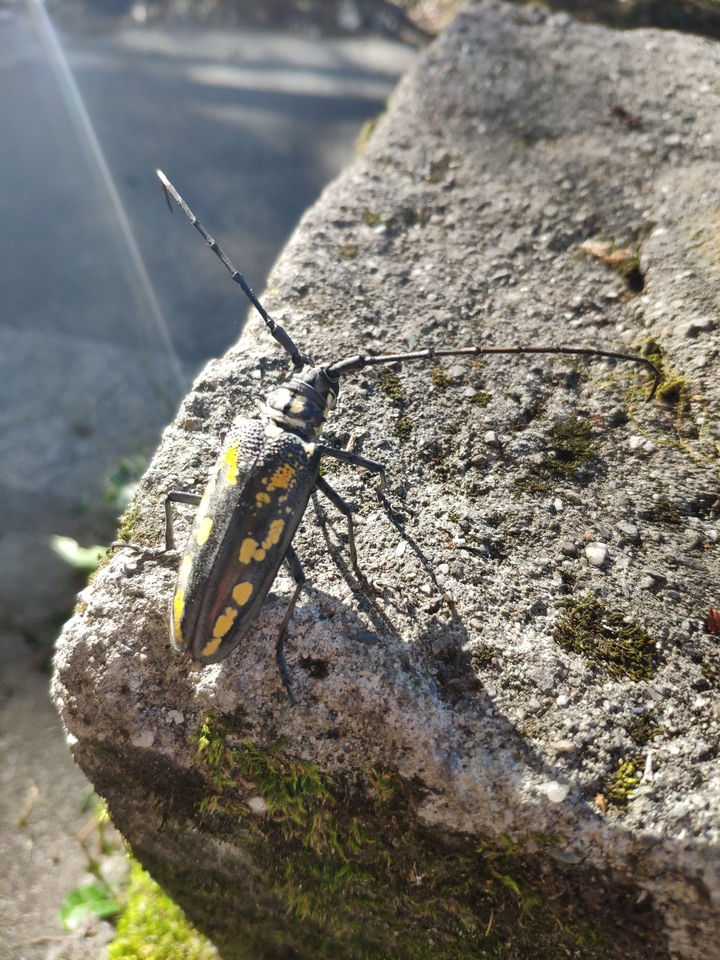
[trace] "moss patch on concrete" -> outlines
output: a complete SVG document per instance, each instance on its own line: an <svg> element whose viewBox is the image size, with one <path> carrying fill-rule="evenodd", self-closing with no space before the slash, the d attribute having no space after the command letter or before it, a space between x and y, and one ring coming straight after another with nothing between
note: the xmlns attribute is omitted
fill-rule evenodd
<svg viewBox="0 0 720 960"><path fill-rule="evenodd" d="M228 908L218 909L221 899L206 879L195 883L223 958L257 958L282 956L414 960L440 960L481 956L514 960L531 956L537 960L582 954L588 960L633 956L632 951L617 952L611 936L603 935L588 916L580 916L563 896L563 868L557 868L557 884L539 876L548 860L535 838L522 845L508 841L469 844L459 838L436 838L420 825L413 812L418 802L414 787L390 771L367 769L364 783L351 785L336 782L316 764L287 755L281 742L265 747L242 736L242 724L210 716L196 733L196 763L209 788L197 811L199 827L241 841L258 873L249 878L255 914L239 944L236 912L227 928ZM228 897L234 884L227 884L222 892ZM238 890L233 896L249 898Z"/></svg>
<svg viewBox="0 0 720 960"><path fill-rule="evenodd" d="M566 651L582 655L595 667L605 674L618 679L646 680L653 676L655 671L655 640L641 627L620 611L607 608L591 595L587 595L580 600L568 599L565 604L565 614L555 627L554 640Z"/></svg>
<svg viewBox="0 0 720 960"><path fill-rule="evenodd" d="M127 893L127 904L118 922L117 935L108 948L107 960L218 960L219 955L215 947L193 927L183 912L162 890L139 864L134 863L131 868Z"/></svg>

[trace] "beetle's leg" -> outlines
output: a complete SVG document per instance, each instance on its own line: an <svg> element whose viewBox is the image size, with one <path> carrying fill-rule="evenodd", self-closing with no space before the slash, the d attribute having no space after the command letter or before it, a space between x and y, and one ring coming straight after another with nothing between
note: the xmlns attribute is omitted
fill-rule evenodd
<svg viewBox="0 0 720 960"><path fill-rule="evenodd" d="M165 511L165 547L146 547L127 541L115 541L110 545L110 549L131 549L147 557L153 557L175 550L175 537L171 503L183 503L198 506L201 500L201 495L179 491L171 491L166 496L164 505Z"/></svg>
<svg viewBox="0 0 720 960"><path fill-rule="evenodd" d="M384 504L387 502L383 493L386 483L386 477L384 467L379 463L364 457L349 450L344 450L332 447L320 446L320 452L322 456L329 456L342 462L368 470L370 472L378 475L378 482L375 489L379 499Z"/></svg>
<svg viewBox="0 0 720 960"><path fill-rule="evenodd" d="M292 546L288 546L285 561L296 584L295 590L290 600L283 619L276 644L276 661L282 682L292 706L297 704L297 699L292 691L293 679L286 662L284 646L290 620L300 593L306 581L303 569L299 559Z"/></svg>
<svg viewBox="0 0 720 960"><path fill-rule="evenodd" d="M165 502L165 515L166 521L165 532L166 550L175 550L175 545L174 529L171 503L183 503L198 506L202 499L201 495L179 491L170 491L166 497Z"/></svg>
<svg viewBox="0 0 720 960"><path fill-rule="evenodd" d="M390 502L383 491L386 485L386 475L383 465L353 452L352 447L354 439L352 438L346 450L330 447L320 447L321 455L330 456L342 462L356 466L378 475L378 482L374 488L379 501L392 520L395 514Z"/></svg>
<svg viewBox="0 0 720 960"><path fill-rule="evenodd" d="M349 554L352 566L358 578L366 588L370 589L372 585L358 564L354 533L354 526L352 517L353 509L322 477L318 477L316 485L346 518L347 522Z"/></svg>

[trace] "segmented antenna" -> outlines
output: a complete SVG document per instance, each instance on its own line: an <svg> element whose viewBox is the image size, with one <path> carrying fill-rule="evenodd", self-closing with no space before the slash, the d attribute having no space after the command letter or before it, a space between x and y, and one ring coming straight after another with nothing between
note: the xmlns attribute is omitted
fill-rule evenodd
<svg viewBox="0 0 720 960"><path fill-rule="evenodd" d="M169 209L172 213L172 205L169 198L170 194L181 208L192 224L202 236L211 249L222 262L231 275L232 280L239 284L245 294L261 316L273 337L291 357L292 363L296 366L304 366L311 362L306 356L302 355L293 341L283 328L276 323L267 312L255 295L244 277L234 266L215 239L211 236L173 185L161 170L157 168L156 172L161 182Z"/></svg>
<svg viewBox="0 0 720 960"><path fill-rule="evenodd" d="M487 354L544 354L567 355L613 359L643 364L652 373L653 381L647 400L651 400L662 378L661 372L648 358L619 352L580 347L512 346L474 346L454 349L440 349L432 348L399 354L375 355L357 355L333 363L326 367L326 373L334 380L343 374L386 363L466 355L475 356ZM162 171L158 169L157 174L162 184L168 206L171 211L170 194L212 250L218 257L262 317L272 336L289 355L295 367L309 365L313 362L300 352L286 331L272 319L255 295L243 275L237 270L219 245L202 224Z"/></svg>
<svg viewBox="0 0 720 960"><path fill-rule="evenodd" d="M627 361L643 364L653 375L653 383L646 399L651 400L662 377L661 371L647 358L618 352L579 347L511 346L491 346L485 347L473 346L464 348L448 349L431 348L400 354L376 355L358 355L333 363L327 367L326 374L335 379L344 374L362 369L366 367L399 361L406 361L465 355L476 356L487 354L554 354L604 358Z"/></svg>

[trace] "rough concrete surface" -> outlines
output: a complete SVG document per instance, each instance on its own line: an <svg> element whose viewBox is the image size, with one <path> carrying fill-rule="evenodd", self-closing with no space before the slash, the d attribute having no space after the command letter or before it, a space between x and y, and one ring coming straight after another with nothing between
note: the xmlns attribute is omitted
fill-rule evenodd
<svg viewBox="0 0 720 960"><path fill-rule="evenodd" d="M216 666L194 669L168 646L166 612L178 558L145 559L119 552L85 592L58 648L54 692L77 761L96 785L135 851L231 956L250 925L274 924L275 946L254 956L375 956L371 942L344 949L331 919L316 919L314 955L297 940L290 907L265 887L247 824L218 832L197 811L213 787L196 765L194 735L209 714L232 720L244 740L320 766L346 801L357 803L375 770L412 785L414 822L436 838L460 837L466 850L491 840L519 845L528 869L551 892L561 874L609 941L606 956L719 958L720 641L705 628L706 611L718 601L717 518L717 319L720 288L720 50L711 42L652 31L619 33L493 2L469 6L399 89L363 157L329 188L302 222L271 276L264 304L315 359L428 346L513 343L586 345L634 351L649 337L663 347L666 377L683 377L663 399L644 402L649 378L639 366L546 357L466 359L347 377L326 440L340 447L355 434L359 451L386 464L395 522L376 504L368 479L329 461L325 476L358 510L358 551L367 576L386 585L380 598L365 595L346 559L344 523L330 505L311 506L294 542L310 581L291 622L287 654L299 703L292 709L280 686L271 650L291 585L283 570L253 629L236 653ZM250 413L288 365L256 321L224 358L208 364L169 429L138 494L134 538L159 543L166 490L200 490L231 417ZM228 928L194 892L221 876L235 926ZM483 934L467 924L444 956L479 955ZM598 614L589 646L568 607L571 600ZM635 659L609 653L604 641L626 628ZM624 277L605 262L626 247L638 255ZM235 786L239 805L254 797L248 777Z"/></svg>

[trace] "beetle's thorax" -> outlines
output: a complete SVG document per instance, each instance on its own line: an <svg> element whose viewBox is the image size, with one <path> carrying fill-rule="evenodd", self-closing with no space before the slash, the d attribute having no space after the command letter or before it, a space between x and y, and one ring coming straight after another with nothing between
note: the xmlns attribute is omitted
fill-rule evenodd
<svg viewBox="0 0 720 960"><path fill-rule="evenodd" d="M263 414L283 428L296 433L308 440L318 439L321 434L330 411L335 408L339 385L339 381L330 377L325 368L306 365L294 369L290 377L269 394L262 409Z"/></svg>

